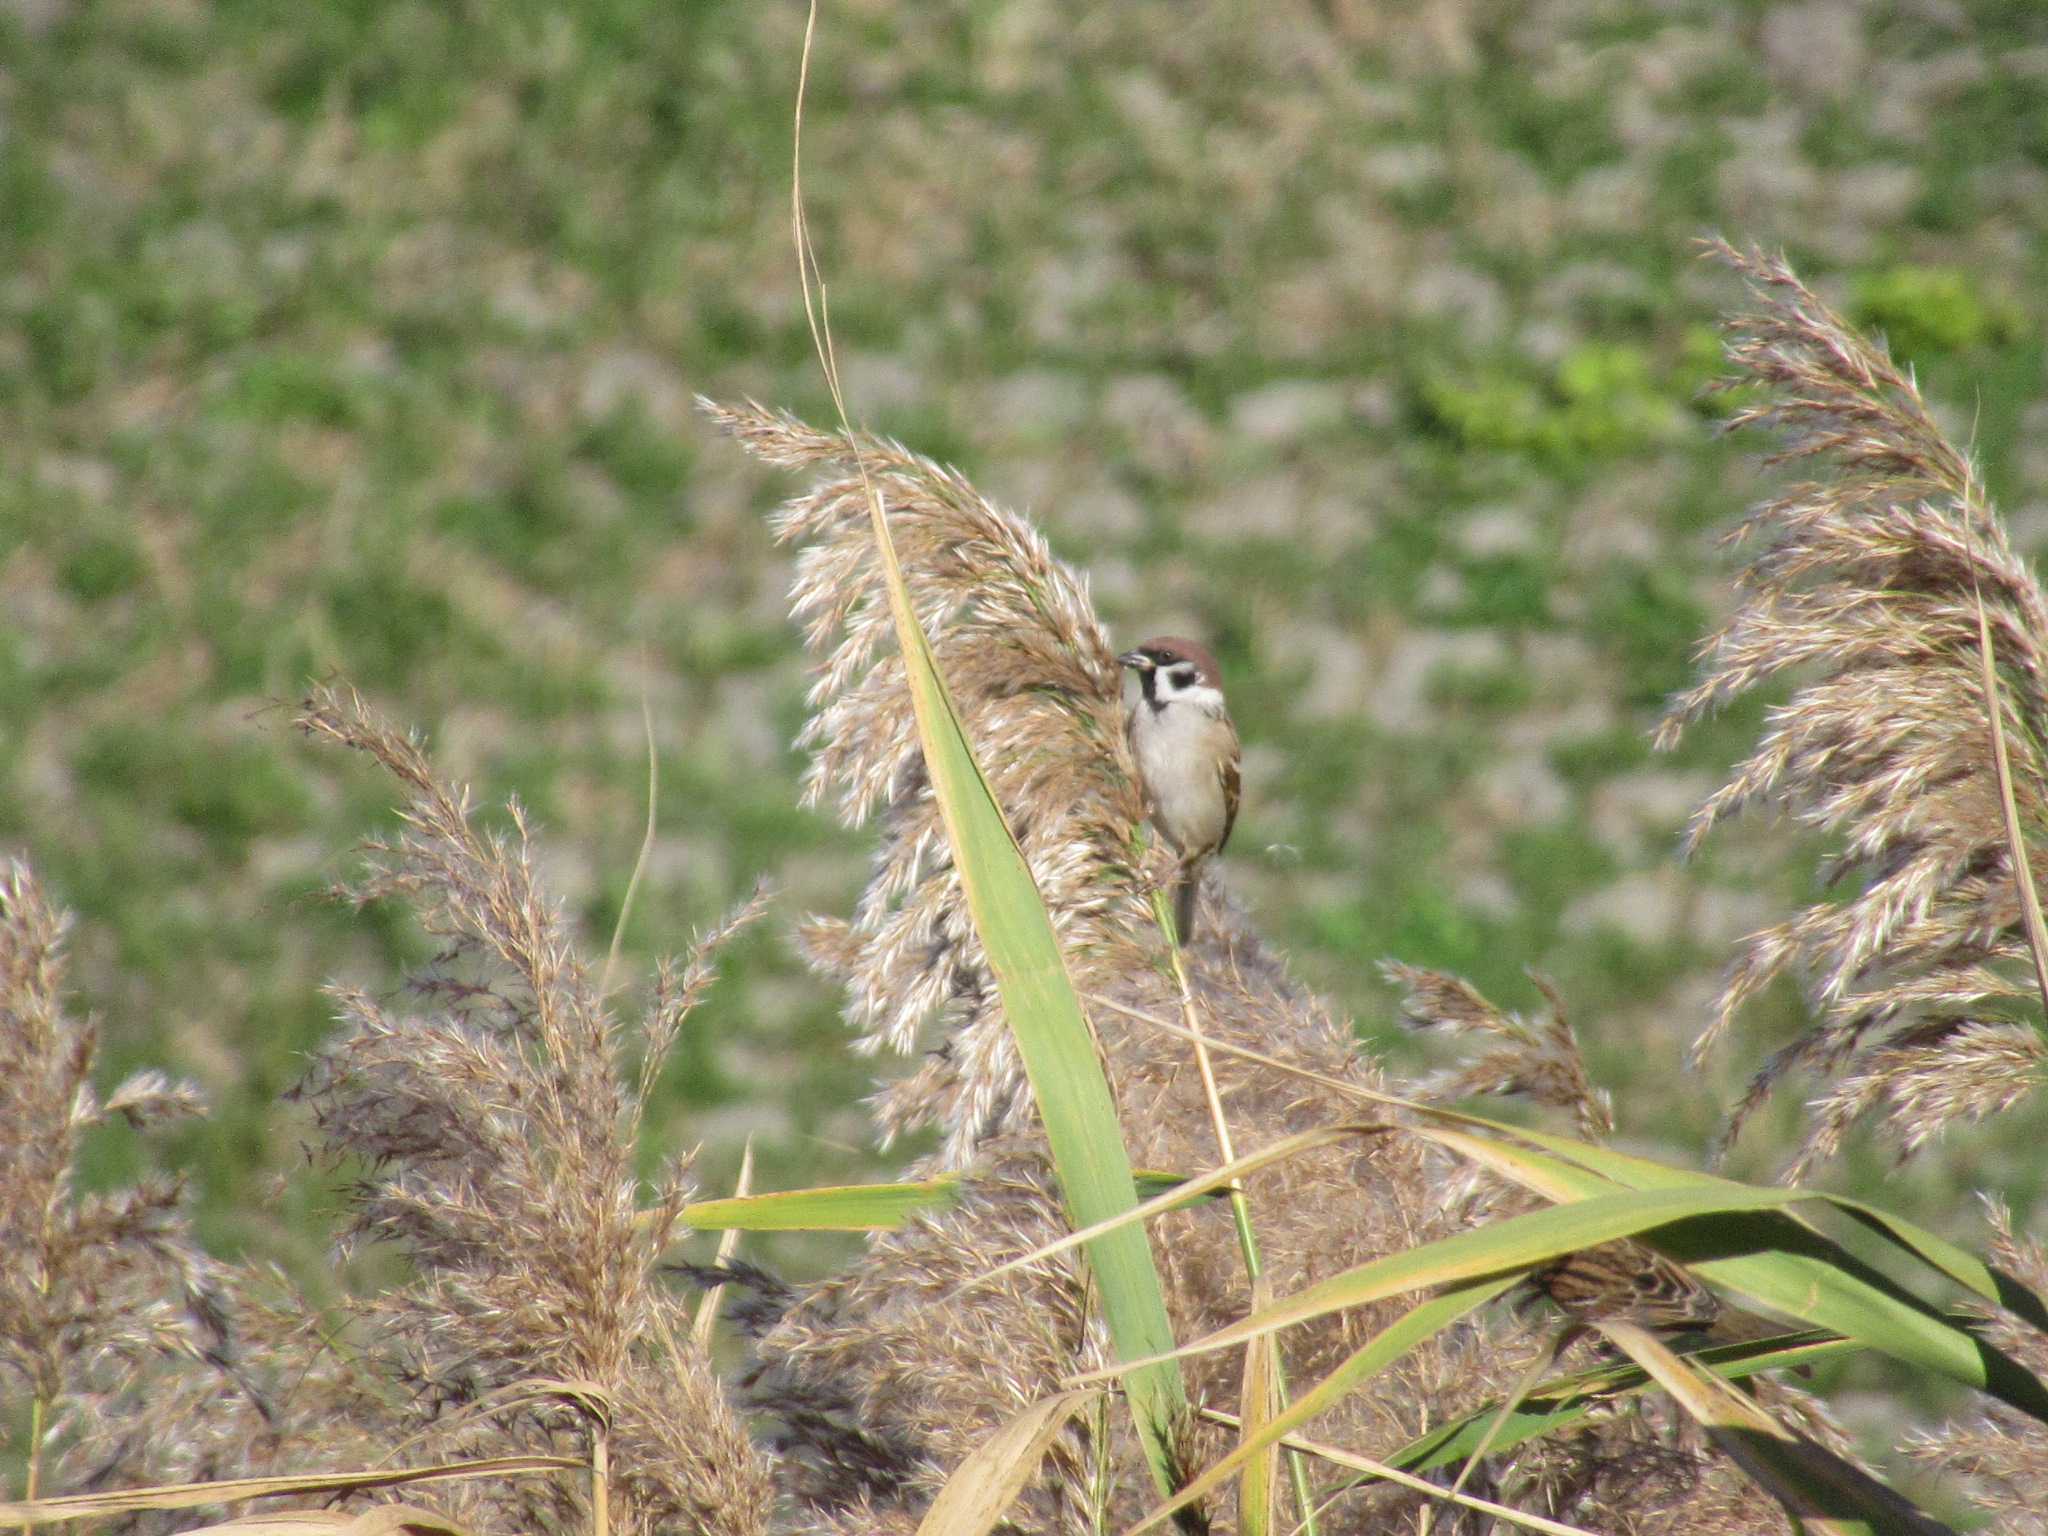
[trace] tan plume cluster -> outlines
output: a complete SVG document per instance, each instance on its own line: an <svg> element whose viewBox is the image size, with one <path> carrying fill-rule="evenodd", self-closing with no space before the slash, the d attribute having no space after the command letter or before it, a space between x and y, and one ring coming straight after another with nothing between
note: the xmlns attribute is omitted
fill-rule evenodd
<svg viewBox="0 0 2048 1536"><path fill-rule="evenodd" d="M805 934L810 955L849 986L849 1020L865 1049L909 1055L933 1045L927 1027L936 1018L942 1038L926 1068L884 1094L876 1113L885 1138L928 1123L944 1127L946 1163L963 1165L981 1138L1028 1123L1021 1070L1000 1014L927 780L879 570L866 492L845 435L820 432L783 413L705 404L713 418L761 458L780 467L827 470L827 478L775 515L777 538L800 546L791 609L821 667L811 692L812 717L799 743L815 753L806 781L806 803L833 802L852 826L881 812L880 862L851 920L815 919ZM1138 935L1148 926L1135 832L1143 812L1123 731L1121 670L1077 574L1055 559L1036 529L988 503L960 476L891 442L862 438L859 450L888 514L917 608L991 787L1010 820L1078 977L1127 964Z"/></svg>
<svg viewBox="0 0 2048 1536"><path fill-rule="evenodd" d="M1731 537L1750 549L1735 613L1704 647L1700 682L1673 702L1657 739L1669 747L1688 723L1789 672L1798 680L1788 701L1772 710L1759 745L1692 818L1686 848L1744 809L1766 806L1830 837L1838 849L1822 875L1847 898L1821 901L1746 940L1697 1047L1710 1048L1749 999L1787 970L1804 979L1815 1021L1757 1072L1732 1118L1729 1137L1787 1074L1806 1072L1826 1081L1791 1177L1831 1155L1859 1117L1880 1112L1906 1152L1952 1123L2002 1110L2040 1084L2045 1054L2037 1025L2012 1019L2034 990L1993 756L1981 667L1978 602L1989 623L2021 827L2039 828L2048 810L2048 605L2032 572L2015 556L1970 464L1929 415L1911 378L1805 288L1782 261L1720 245L1715 252L1743 274L1761 308L1730 322L1729 355L1745 387L1731 424L1775 430L1783 444L1775 458L1813 474L1761 503Z"/></svg>
<svg viewBox="0 0 2048 1536"><path fill-rule="evenodd" d="M688 973L661 972L646 1013L631 1030L612 1014L535 875L517 806L510 839L477 830L464 794L437 776L416 743L384 726L352 694L319 692L302 713L304 730L370 756L405 792L400 836L370 847L370 873L343 893L356 901L401 898L446 947L400 1009L350 987L334 991L343 1023L301 1087L334 1156L356 1159L367 1170L354 1203L354 1235L396 1245L415 1275L363 1303L364 1348L376 1377L408 1387L397 1421L421 1455L501 1454L510 1449L580 1456L601 1429L612 1465L610 1522L621 1533L679 1529L747 1536L763 1528L770 1494L767 1472L690 1332L690 1310L659 1272L691 1187L685 1163L668 1166L643 1201L633 1157L648 1089L707 979L710 952L732 925L702 941ZM454 1505L501 1529L559 1529L586 1523L581 1494L561 1480L471 1485Z"/></svg>
<svg viewBox="0 0 2048 1536"><path fill-rule="evenodd" d="M37 1438L18 1447L31 1495L43 1474L61 1489L92 1463L95 1437L183 1368L223 1404L269 1411L241 1368L224 1274L190 1238L178 1181L151 1175L126 1188L88 1196L78 1191L77 1161L86 1136L115 1119L141 1128L203 1112L197 1092L154 1071L138 1072L101 1099L91 1082L98 1040L94 1026L69 1014L62 995L67 918L54 907L25 863L0 864L0 1255L0 1400L10 1404L9 1425L28 1424Z"/></svg>
<svg viewBox="0 0 2048 1536"><path fill-rule="evenodd" d="M635 1161L647 1096L729 933L761 910L759 897L696 946L686 967L659 971L646 1009L630 1026L612 1013L536 874L518 808L509 837L481 833L462 790L437 774L417 743L383 725L352 692L320 690L299 718L307 733L368 755L404 793L401 834L369 848L371 870L343 896L405 902L444 947L394 1000L336 987L342 1025L299 1086L332 1161L355 1172L347 1238L387 1246L403 1258L403 1275L326 1308L266 1272L211 1263L185 1237L175 1186L161 1180L81 1202L70 1194L80 1135L116 1114L141 1122L193 1109L190 1094L143 1073L100 1103L91 1090L92 1033L60 1009L62 922L18 865L0 882L0 1236L23 1262L0 1266L0 1380L47 1409L35 1426L56 1453L51 1482L64 1489L442 1463L528 1452L567 1458L571 1475L477 1478L409 1490L407 1497L487 1530L591 1530L590 1464L601 1442L608 1532L762 1536L775 1498L769 1470L693 1331L693 1299L664 1272L690 1182L684 1161L666 1167L645 1194ZM124 1531L178 1530L193 1512L147 1506L120 1519Z"/></svg>
<svg viewBox="0 0 2048 1536"><path fill-rule="evenodd" d="M968 1167L970 1197L876 1241L844 1275L802 1292L762 1296L742 1394L767 1420L798 1530L832 1536L912 1530L946 1473L1009 1417L1103 1358L1080 1270L1056 1261L976 1281L1064 1226L1035 1121L925 780L874 551L867 494L847 439L755 407L708 409L765 461L827 476L778 514L777 531L799 547L794 605L822 667L804 740L815 752L808 793L856 821L881 810L882 855L852 920L811 925L811 952L847 986L849 1019L872 1048L934 1055L879 1103L882 1132L935 1121L947 1134L936 1165ZM1024 520L985 501L954 473L888 443L861 438L860 455L887 513L912 597L979 757L1036 874L1095 1030L1134 1164L1160 1168L1213 1167L1219 1154L1174 981L1144 898L1172 865L1141 866L1133 833L1143 814L1125 744L1114 654L1077 578ZM1355 1092L1385 1082L1345 1022L1301 990L1226 900L1187 957L1193 1005L1213 1050L1219 1094L1239 1152L1365 1114ZM1461 1230L1493 1211L1463 1170L1397 1130L1291 1159L1246 1180L1268 1278L1282 1296L1346 1267ZM1655 1415L1600 1413L1580 1432L1533 1442L1474 1476L1471 1492L1501 1491L1600 1529L1648 1522L1693 1536L1783 1529L1771 1502ZM1318 1439L1378 1454L1509 1387L1537 1348L1531 1330L1507 1313L1425 1343L1316 1421ZM1150 1228L1177 1338L1190 1339L1244 1316L1251 1296L1228 1210L1211 1206L1171 1214ZM1021 1507L1021 1530L1091 1530L1090 1497L1108 1498L1112 1527L1142 1511L1150 1490L1136 1446L1077 1422ZM1499 1039L1496 1090L1538 1090L1593 1126L1608 1123L1561 1019L1531 1027L1477 1001ZM1321 1319L1280 1336L1285 1369L1296 1384L1316 1382L1405 1309L1398 1301ZM1414 1530L1422 1502L1384 1485L1351 1491L1324 1513L1327 1532ZM1186 1362L1196 1401L1234 1407L1242 1368L1234 1350ZM1190 1426L1190 1464L1208 1462L1228 1443L1214 1427ZM1437 1512L1433 1530L1461 1531L1460 1517ZM1106 1494L1079 1469L1107 1470Z"/></svg>

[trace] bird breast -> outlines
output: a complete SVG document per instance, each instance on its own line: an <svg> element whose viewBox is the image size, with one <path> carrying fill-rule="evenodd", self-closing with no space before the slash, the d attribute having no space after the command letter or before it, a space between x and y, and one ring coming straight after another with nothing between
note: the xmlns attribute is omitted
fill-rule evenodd
<svg viewBox="0 0 2048 1536"><path fill-rule="evenodd" d="M1185 857L1210 851L1222 840L1227 821L1227 809L1219 766L1230 745L1230 729L1227 722L1189 705L1171 705L1156 711L1141 702L1132 728L1132 745L1158 832Z"/></svg>

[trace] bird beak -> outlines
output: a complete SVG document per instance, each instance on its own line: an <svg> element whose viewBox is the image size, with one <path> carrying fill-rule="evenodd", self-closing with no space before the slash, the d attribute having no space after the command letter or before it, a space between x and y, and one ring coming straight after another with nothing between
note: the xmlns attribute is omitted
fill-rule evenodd
<svg viewBox="0 0 2048 1536"><path fill-rule="evenodd" d="M1141 651L1134 650L1118 655L1117 660L1120 667L1138 670L1146 670L1152 668L1153 662Z"/></svg>

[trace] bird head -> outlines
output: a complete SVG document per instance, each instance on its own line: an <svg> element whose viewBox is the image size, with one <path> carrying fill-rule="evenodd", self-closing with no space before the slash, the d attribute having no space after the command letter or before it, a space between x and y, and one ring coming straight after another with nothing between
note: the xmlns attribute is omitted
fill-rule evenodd
<svg viewBox="0 0 2048 1536"><path fill-rule="evenodd" d="M1222 700L1220 672L1213 653L1196 641L1174 636L1160 636L1147 641L1117 658L1120 665L1137 673L1145 699L1157 705L1183 698L1220 708Z"/></svg>

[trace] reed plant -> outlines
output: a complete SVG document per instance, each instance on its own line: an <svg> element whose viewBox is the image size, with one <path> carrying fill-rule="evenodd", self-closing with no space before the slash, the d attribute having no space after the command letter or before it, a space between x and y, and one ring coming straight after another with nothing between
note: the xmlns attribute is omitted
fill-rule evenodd
<svg viewBox="0 0 2048 1536"><path fill-rule="evenodd" d="M17 1525L92 1518L174 1529L296 1495L301 1523L493 1532L1089 1532L1146 1529L1337 1532L1943 1530L1878 1477L1795 1367L1870 1352L1972 1388L1981 1409L1911 1436L1910 1453L2016 1533L2048 1506L2048 1264L2030 1233L1999 1213L1986 1261L1898 1214L1787 1182L1754 1186L1626 1155L1559 997L1536 1019L1506 1013L1454 976L1393 964L1409 1024L1457 1048L1434 1075L1398 1080L1266 945L1212 871L1218 920L1180 951L1153 915L1171 864L1146 838L1112 646L1084 583L1027 521L901 445L747 405L709 408L749 452L814 479L775 518L796 559L792 609L815 656L807 798L877 832L875 871L851 914L806 919L799 936L868 1051L907 1063L872 1104L880 1140L931 1127L937 1144L889 1186L707 1198L685 1157L640 1177L652 1086L755 900L620 1005L546 891L517 806L494 833L426 752L344 688L316 691L299 715L308 735L375 762L397 792L399 819L340 895L413 912L434 957L384 989L336 987L336 1027L294 1092L348 1201L342 1251L377 1252L336 1307L313 1306L273 1274L208 1258L182 1227L174 1182L78 1199L79 1137L96 1125L190 1112L190 1095L148 1074L96 1098L90 1029L63 1011L60 918L24 867L0 885L0 1376L19 1405ZM1810 984L1812 1030L1760 1070L1734 1120L1795 1072L1820 1083L1797 1176L1818 1169L1854 1123L1880 1117L1905 1149L2019 1102L2039 1074L2025 880L2048 781L2039 750L2048 612L1968 468L1901 373L1774 260L1727 250L1757 306L1732 326L1738 426L1774 429L1814 477L1757 508L1740 601L1665 733L1788 670L1798 684L1693 834L1750 805L1812 823L1835 840L1845 891L1748 941L1702 1041L1727 1041L1744 999L1787 969ZM688 1232L809 1224L867 1231L860 1256L823 1280L776 1277L734 1255L682 1263ZM1515 1125L1454 1107L1480 1095L1536 1105Z"/></svg>

